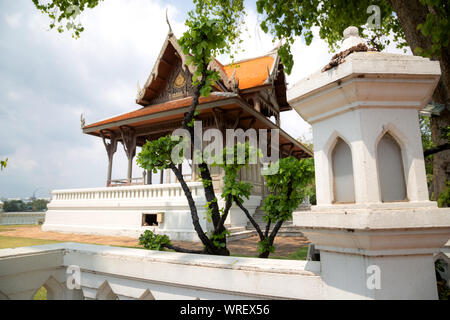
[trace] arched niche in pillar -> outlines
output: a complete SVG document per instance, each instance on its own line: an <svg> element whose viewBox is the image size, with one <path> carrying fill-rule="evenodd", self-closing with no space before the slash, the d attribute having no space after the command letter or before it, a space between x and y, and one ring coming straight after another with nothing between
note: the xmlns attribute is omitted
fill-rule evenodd
<svg viewBox="0 0 450 320"><path fill-rule="evenodd" d="M402 151L400 146L396 139L388 132L385 132L377 145L377 163L380 191L381 201L386 202L403 201L407 200L407 194L403 162Z"/></svg>
<svg viewBox="0 0 450 320"><path fill-rule="evenodd" d="M44 295L46 300L63 300L65 296L65 290L66 290L64 286L52 276L50 276L42 286L38 289L36 291L33 295L32 299L36 299L36 296L38 292L40 292L42 297L43 294L41 290L43 290L42 287L44 288L45 295Z"/></svg>
<svg viewBox="0 0 450 320"><path fill-rule="evenodd" d="M105 280L102 284L97 290L96 297L97 300L119 300L117 295L115 294L107 281Z"/></svg>
<svg viewBox="0 0 450 320"><path fill-rule="evenodd" d="M355 194L354 181L353 166L351 148L342 138L338 137L331 152L331 162L333 182L333 202L338 203L351 203L355 202Z"/></svg>

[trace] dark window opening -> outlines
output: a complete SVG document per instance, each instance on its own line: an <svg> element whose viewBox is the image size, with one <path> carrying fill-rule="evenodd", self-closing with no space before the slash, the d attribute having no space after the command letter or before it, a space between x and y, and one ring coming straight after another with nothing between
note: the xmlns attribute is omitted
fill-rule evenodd
<svg viewBox="0 0 450 320"><path fill-rule="evenodd" d="M158 214L143 214L143 218L142 225L145 226L158 226L157 215Z"/></svg>

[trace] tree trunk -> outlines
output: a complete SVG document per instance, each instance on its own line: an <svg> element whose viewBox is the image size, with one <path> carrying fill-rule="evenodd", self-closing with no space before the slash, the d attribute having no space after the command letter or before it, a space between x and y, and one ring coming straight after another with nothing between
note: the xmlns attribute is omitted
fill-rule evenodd
<svg viewBox="0 0 450 320"><path fill-rule="evenodd" d="M201 162L198 167L202 181L211 181L210 185L204 187L206 201L208 202L212 213L211 216L214 228L214 236L226 231L224 225L220 226L220 213L217 200L212 183L212 178L208 166L205 162ZM191 121L195 119L195 111L199 103L200 95L200 89L206 84L206 67L199 85L194 88L194 92L189 110L185 115L183 120L182 127L190 133L191 139L191 150L194 150L194 139L202 139L202 137L196 137L195 134L194 127L189 125ZM221 244L224 244L224 247L216 247L211 240L206 236L198 222L194 221L195 217L198 219L196 208L195 209L195 216L193 213L192 216L195 229L205 247L205 253L215 255L222 255L229 256L230 253L226 246L226 237L222 240ZM179 173L180 177L177 176L180 182L184 180L181 173ZM172 168L173 172L178 171L176 168ZM193 209L190 203L191 214ZM185 193L187 195L186 190Z"/></svg>
<svg viewBox="0 0 450 320"><path fill-rule="evenodd" d="M192 194L183 177L176 166L172 163L170 167L179 181L187 199L190 208L192 221L194 226L194 228L203 244L204 244L207 252L211 252L214 250L214 246L210 239L206 235L203 230L200 224L196 206L195 202L193 199Z"/></svg>
<svg viewBox="0 0 450 320"><path fill-rule="evenodd" d="M442 192L446 185L446 182L450 180L450 150L446 150L433 154L433 188L433 200L437 200L438 196ZM450 113L448 109L445 109L440 116L432 116L430 120L432 136L432 140L434 144L438 146L444 144L448 141L441 138L441 130L446 127L450 125Z"/></svg>
<svg viewBox="0 0 450 320"><path fill-rule="evenodd" d="M215 195L214 188L212 184L212 178L208 167L206 163L202 162L203 163L198 164L198 170L200 171L200 175L203 181L207 180L211 181L211 185L204 187L206 200L211 204L209 206L212 211L212 219L214 228L217 228L220 220L220 212L218 206L217 199ZM194 114L197 107L199 103L200 93L200 89L205 85L206 81L206 68L202 75L202 78L199 85L194 88L194 92L190 108L188 112L185 115L182 125L183 129L187 130L190 134L191 138L191 150L195 151L194 146L194 138L201 139L203 137L195 137L194 127L188 125L194 118Z"/></svg>
<svg viewBox="0 0 450 320"><path fill-rule="evenodd" d="M423 35L420 30L417 30L417 25L426 22L426 15L430 13L427 7L423 6L418 0L390 0L391 5L397 15L405 35L406 40L414 55L416 47L426 48L430 48L432 42L430 38ZM432 139L434 144L438 146L448 141L441 138L442 129L450 125L449 96L450 66L450 48L443 47L441 55L437 57L432 57L433 60L439 60L442 74L440 80L432 98L433 102L446 105L440 116L432 116L430 120L432 131ZM434 201L445 186L446 181L450 179L450 150L446 150L435 154L433 158L433 179Z"/></svg>

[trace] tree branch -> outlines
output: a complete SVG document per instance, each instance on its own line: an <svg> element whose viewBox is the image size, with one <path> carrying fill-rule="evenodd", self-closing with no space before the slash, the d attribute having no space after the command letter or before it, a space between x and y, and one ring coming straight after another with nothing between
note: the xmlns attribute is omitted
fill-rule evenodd
<svg viewBox="0 0 450 320"><path fill-rule="evenodd" d="M207 163L203 162L198 165L200 171L200 175L202 179L202 181L211 181L211 183L206 187L204 187L205 191L205 195L206 199L209 203L209 208L212 210L211 215L212 220L214 227L217 227L219 223L220 219L220 213L218 205L217 198L215 194L214 189L212 182L212 178Z"/></svg>
<svg viewBox="0 0 450 320"><path fill-rule="evenodd" d="M233 197L234 202L238 205L238 207L242 210L249 220L256 230L259 236L261 241L263 241L265 238L259 226L253 218L249 213L247 209L243 206L241 202L240 203L236 197Z"/></svg>
<svg viewBox="0 0 450 320"><path fill-rule="evenodd" d="M162 247L173 250L177 252L186 253L203 254L205 253L205 250L195 250L187 249L180 247L169 244L163 244Z"/></svg>
<svg viewBox="0 0 450 320"><path fill-rule="evenodd" d="M281 227L284 221L282 220L277 221L277 222L270 235L269 238L270 245L272 245L274 241L274 239L276 235Z"/></svg>
<svg viewBox="0 0 450 320"><path fill-rule="evenodd" d="M216 229L220 230L220 229L224 227L225 221L227 217L232 204L232 196L230 195L229 194L226 200L224 211L223 215L220 218L219 224L217 225Z"/></svg>
<svg viewBox="0 0 450 320"><path fill-rule="evenodd" d="M271 220L269 219L268 223L266 225L264 236L267 237L268 237L270 229L271 224Z"/></svg>
<svg viewBox="0 0 450 320"><path fill-rule="evenodd" d="M450 148L450 143L446 143L435 147L429 148L431 149L424 150L424 157L425 157L438 153L442 151L449 150Z"/></svg>

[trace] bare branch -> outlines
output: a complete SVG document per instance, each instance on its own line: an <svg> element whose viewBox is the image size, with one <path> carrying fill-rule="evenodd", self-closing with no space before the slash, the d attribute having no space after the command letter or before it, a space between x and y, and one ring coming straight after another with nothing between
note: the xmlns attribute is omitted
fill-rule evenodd
<svg viewBox="0 0 450 320"><path fill-rule="evenodd" d="M256 230L262 242L265 238L259 226L253 218L249 213L247 209L243 206L241 202L240 203L236 197L233 197L234 202L235 202L244 213L247 217Z"/></svg>

